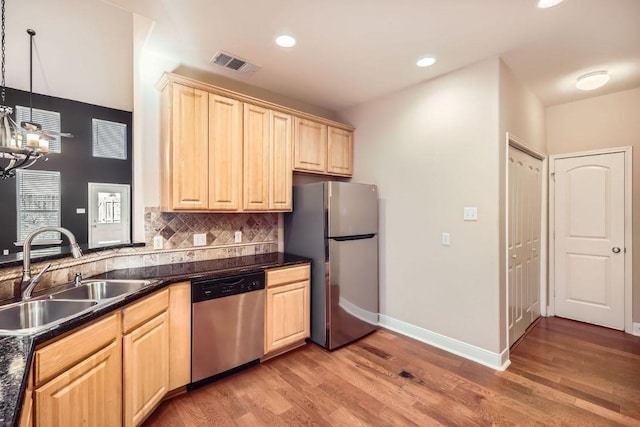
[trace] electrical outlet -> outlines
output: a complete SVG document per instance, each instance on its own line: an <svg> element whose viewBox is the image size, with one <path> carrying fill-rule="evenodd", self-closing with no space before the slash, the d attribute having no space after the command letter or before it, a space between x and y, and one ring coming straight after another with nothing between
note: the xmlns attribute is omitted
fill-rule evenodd
<svg viewBox="0 0 640 427"><path fill-rule="evenodd" d="M450 233L443 232L442 235L441 240L441 244L444 246L449 246L450 244Z"/></svg>
<svg viewBox="0 0 640 427"><path fill-rule="evenodd" d="M163 237L160 235L153 237L153 248L156 249L162 249L163 247Z"/></svg>
<svg viewBox="0 0 640 427"><path fill-rule="evenodd" d="M478 211L477 207L464 207L464 211L463 218L466 221L474 221L478 219Z"/></svg>
<svg viewBox="0 0 640 427"><path fill-rule="evenodd" d="M193 237L193 245L196 246L202 246L206 245L206 233L202 233L198 234L194 234Z"/></svg>
<svg viewBox="0 0 640 427"><path fill-rule="evenodd" d="M242 241L242 232L240 231L236 231L234 237L235 243L241 243Z"/></svg>
<svg viewBox="0 0 640 427"><path fill-rule="evenodd" d="M3 255L9 255L9 250L7 249L3 249Z"/></svg>

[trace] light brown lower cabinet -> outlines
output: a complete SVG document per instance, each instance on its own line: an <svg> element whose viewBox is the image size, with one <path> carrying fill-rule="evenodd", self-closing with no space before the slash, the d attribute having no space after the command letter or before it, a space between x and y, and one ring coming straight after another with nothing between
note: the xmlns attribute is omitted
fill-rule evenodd
<svg viewBox="0 0 640 427"><path fill-rule="evenodd" d="M170 390L170 371L174 378L172 386L176 388L188 384L190 377L190 282L182 282L170 286L76 330L41 346L35 352L19 423L20 427L43 426L136 426L141 424Z"/></svg>
<svg viewBox="0 0 640 427"><path fill-rule="evenodd" d="M164 311L123 337L123 394L124 426L138 426L155 408L169 390L169 371L168 367L169 355L169 333L168 313Z"/></svg>
<svg viewBox="0 0 640 427"><path fill-rule="evenodd" d="M120 378L121 366L121 353L120 342L115 341L72 368L61 374L49 382L35 390L36 426L40 427L77 426L101 426L108 427L121 425L121 382Z"/></svg>
<svg viewBox="0 0 640 427"><path fill-rule="evenodd" d="M267 280L265 316L265 355L275 354L292 346L303 343L310 335L310 264L280 269L268 270L266 274Z"/></svg>
<svg viewBox="0 0 640 427"><path fill-rule="evenodd" d="M122 402L122 355L119 329L120 319L119 314L111 314L77 331L67 335L46 346L36 350L34 357L34 375L35 389L33 393L33 400L35 425L39 427L56 426L119 426L122 422L121 408Z"/></svg>

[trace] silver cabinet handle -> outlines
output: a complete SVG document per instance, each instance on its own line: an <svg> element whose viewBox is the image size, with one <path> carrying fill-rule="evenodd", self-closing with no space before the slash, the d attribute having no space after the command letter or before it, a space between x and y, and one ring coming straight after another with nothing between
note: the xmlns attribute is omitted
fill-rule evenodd
<svg viewBox="0 0 640 427"><path fill-rule="evenodd" d="M620 253L621 249L618 247L613 247L612 250L612 252L618 254L616 253Z"/></svg>

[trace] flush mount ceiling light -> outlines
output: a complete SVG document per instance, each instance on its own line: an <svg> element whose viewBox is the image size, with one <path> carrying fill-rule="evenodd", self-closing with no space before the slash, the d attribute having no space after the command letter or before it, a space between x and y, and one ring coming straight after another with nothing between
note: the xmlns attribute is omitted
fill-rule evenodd
<svg viewBox="0 0 640 427"><path fill-rule="evenodd" d="M435 58L431 57L424 57L417 61L416 64L419 67L427 67L432 65L435 64L436 60Z"/></svg>
<svg viewBox="0 0 640 427"><path fill-rule="evenodd" d="M597 71L588 73L581 76L577 78L576 83L576 87L580 90L587 91L594 90L603 86L609 81L610 77L607 71Z"/></svg>
<svg viewBox="0 0 640 427"><path fill-rule="evenodd" d="M281 47L288 48L292 47L296 45L296 41L292 36L286 35L281 35L276 38L276 44L277 44Z"/></svg>
<svg viewBox="0 0 640 427"><path fill-rule="evenodd" d="M537 6L539 8L550 8L557 5L563 1L565 0L539 0Z"/></svg>

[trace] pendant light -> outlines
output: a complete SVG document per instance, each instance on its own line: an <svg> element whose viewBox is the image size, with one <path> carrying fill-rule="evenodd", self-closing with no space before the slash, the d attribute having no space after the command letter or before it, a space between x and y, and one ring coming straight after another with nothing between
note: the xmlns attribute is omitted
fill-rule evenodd
<svg viewBox="0 0 640 427"><path fill-rule="evenodd" d="M25 145L26 139L26 134L15 122L11 116L13 109L5 104L6 89L5 80L5 67L6 63L5 56L5 0L1 0L1 63L0 110L0 179L4 179L15 176L15 169L26 168L32 165L46 153L45 147L35 146L29 146Z"/></svg>

